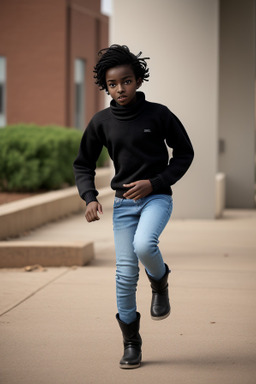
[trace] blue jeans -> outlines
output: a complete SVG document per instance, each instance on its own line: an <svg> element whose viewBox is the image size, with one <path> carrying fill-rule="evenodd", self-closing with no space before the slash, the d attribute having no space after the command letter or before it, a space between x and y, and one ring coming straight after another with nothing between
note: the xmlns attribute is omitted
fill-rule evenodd
<svg viewBox="0 0 256 384"><path fill-rule="evenodd" d="M166 271L165 265L160 251L158 245L159 241L159 237L170 218L172 211L172 197L163 193L158 195L151 195L136 201L132 200L119 198L115 197L113 211L113 223L116 258L116 288L117 306L120 320L128 324L135 320L137 307L136 302L136 296L137 284L139 276L139 260L151 276L157 280L162 278Z"/></svg>

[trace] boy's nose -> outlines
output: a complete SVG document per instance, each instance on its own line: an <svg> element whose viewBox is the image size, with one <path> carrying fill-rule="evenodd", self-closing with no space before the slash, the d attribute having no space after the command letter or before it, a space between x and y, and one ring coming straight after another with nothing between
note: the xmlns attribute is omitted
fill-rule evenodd
<svg viewBox="0 0 256 384"><path fill-rule="evenodd" d="M122 93L123 92L123 88L121 83L120 85L118 85L117 91L118 93Z"/></svg>

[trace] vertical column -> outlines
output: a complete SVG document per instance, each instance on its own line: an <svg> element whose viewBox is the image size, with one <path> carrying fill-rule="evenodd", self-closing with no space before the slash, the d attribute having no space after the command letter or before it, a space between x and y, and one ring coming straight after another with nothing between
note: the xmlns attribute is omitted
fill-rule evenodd
<svg viewBox="0 0 256 384"><path fill-rule="evenodd" d="M111 43L127 44L136 55L141 50L145 56L149 56L150 78L149 82L140 89L145 92L147 100L164 104L178 116L186 128L191 139L195 150L195 158L191 168L181 181L174 185L174 211L173 216L179 218L214 218L216 201L215 188L215 180L217 169L218 98L219 39L219 0L208 1L202 0L161 0L157 1L151 0L113 0L113 16L111 24Z"/></svg>
<svg viewBox="0 0 256 384"><path fill-rule="evenodd" d="M219 136L221 140L221 152L219 155L219 170L226 174L226 203L228 208L244 208L248 209L255 207L254 193L255 183L255 99L254 95L255 85L255 0L249 0L241 1L237 0L220 0L220 77L219 120Z"/></svg>

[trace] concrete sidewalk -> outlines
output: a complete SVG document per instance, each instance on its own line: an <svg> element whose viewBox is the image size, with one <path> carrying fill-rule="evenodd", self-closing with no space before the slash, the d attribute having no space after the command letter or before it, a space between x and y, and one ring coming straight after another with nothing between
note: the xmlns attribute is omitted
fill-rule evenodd
<svg viewBox="0 0 256 384"><path fill-rule="evenodd" d="M160 246L166 261L173 271L170 276L172 313L168 319L160 322L152 321L149 315L149 310L151 295L149 285L142 267L138 291L138 309L141 314L141 333L143 340L143 365L137 370L120 370L118 363L122 353L121 334L115 319L115 266L111 216L111 209L107 207L100 222L88 224L80 213L58 223L50 224L28 235L29 240L60 239L78 241L85 236L95 241L95 260L87 267L37 269L33 272L26 272L22 269L0 269L0 323L1 327L0 344L0 384L90 384L137 383L216 384L256 384L256 211L226 211L223 219L214 221L200 220L171 220L161 238Z"/></svg>

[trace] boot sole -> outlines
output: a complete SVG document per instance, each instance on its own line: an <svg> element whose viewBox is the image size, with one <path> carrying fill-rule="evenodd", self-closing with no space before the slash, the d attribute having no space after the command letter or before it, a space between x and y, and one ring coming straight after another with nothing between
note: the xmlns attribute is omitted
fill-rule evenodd
<svg viewBox="0 0 256 384"><path fill-rule="evenodd" d="M171 311L168 312L168 313L162 316L156 317L155 315L155 317L151 315L151 319L157 321L166 319L170 315Z"/></svg>
<svg viewBox="0 0 256 384"><path fill-rule="evenodd" d="M122 369L135 369L140 367L141 363L139 363L135 365L127 365L129 364L125 365L120 364L119 367Z"/></svg>
<svg viewBox="0 0 256 384"><path fill-rule="evenodd" d="M142 354L140 356L140 361L136 364L119 364L119 367L122 369L132 369L139 368L141 366Z"/></svg>

